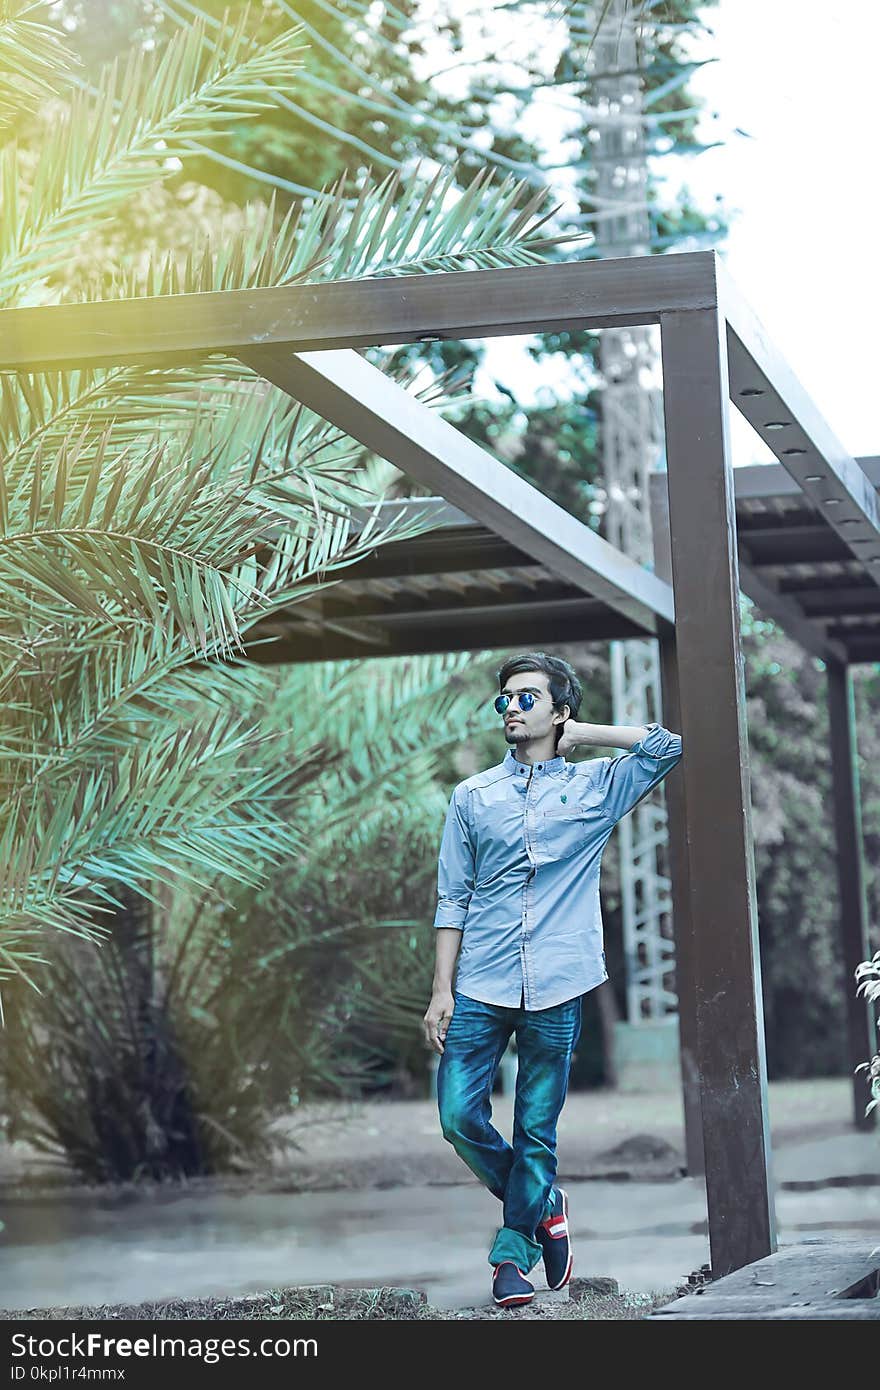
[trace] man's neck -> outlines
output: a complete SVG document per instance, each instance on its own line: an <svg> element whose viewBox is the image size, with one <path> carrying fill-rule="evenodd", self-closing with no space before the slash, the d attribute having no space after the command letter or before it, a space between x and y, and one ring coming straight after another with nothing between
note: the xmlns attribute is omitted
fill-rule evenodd
<svg viewBox="0 0 880 1390"><path fill-rule="evenodd" d="M513 750L516 760L527 765L533 765L550 761L557 756L555 741L536 743L532 742L514 746Z"/></svg>

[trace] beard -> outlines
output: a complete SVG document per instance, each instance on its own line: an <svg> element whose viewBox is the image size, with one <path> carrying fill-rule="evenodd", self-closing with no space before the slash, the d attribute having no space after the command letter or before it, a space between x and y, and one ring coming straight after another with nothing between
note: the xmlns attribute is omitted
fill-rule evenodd
<svg viewBox="0 0 880 1390"><path fill-rule="evenodd" d="M521 725L505 726L504 733L505 738L508 743L512 743L530 738L528 731Z"/></svg>

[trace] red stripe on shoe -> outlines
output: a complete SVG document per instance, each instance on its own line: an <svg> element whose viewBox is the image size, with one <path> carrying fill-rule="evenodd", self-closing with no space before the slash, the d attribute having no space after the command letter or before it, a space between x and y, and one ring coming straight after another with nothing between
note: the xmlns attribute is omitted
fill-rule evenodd
<svg viewBox="0 0 880 1390"><path fill-rule="evenodd" d="M568 1230L568 1224L565 1216L558 1216L549 1219L542 1223L543 1228L547 1231L550 1236L554 1238L560 1238L566 1234Z"/></svg>

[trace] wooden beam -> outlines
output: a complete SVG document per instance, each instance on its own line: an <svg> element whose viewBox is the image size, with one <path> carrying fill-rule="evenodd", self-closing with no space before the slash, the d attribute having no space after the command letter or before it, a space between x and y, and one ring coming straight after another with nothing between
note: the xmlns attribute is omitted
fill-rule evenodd
<svg viewBox="0 0 880 1390"><path fill-rule="evenodd" d="M428 338L468 339L580 328L655 323L665 307L692 308L715 302L714 252L695 252L682 255L564 262L560 264L356 280L5 310L0 311L0 370L29 371L135 362L153 366L165 366L214 353L237 356L268 345L299 351L413 342Z"/></svg>
<svg viewBox="0 0 880 1390"><path fill-rule="evenodd" d="M803 495L803 489L798 479L780 464L767 464L745 465L734 469L735 492L737 500L765 499ZM858 456L855 461L875 489L880 488L880 456Z"/></svg>
<svg viewBox="0 0 880 1390"><path fill-rule="evenodd" d="M748 545L752 569L800 563L810 564L831 561L852 562L852 552L831 527L818 524L812 527L783 527L743 528L743 541Z"/></svg>
<svg viewBox="0 0 880 1390"><path fill-rule="evenodd" d="M712 1273L717 1278L773 1252L776 1242L770 1171L770 1150L747 730L738 598L739 587L733 473L730 456L726 348L723 322L716 311L665 314L661 322L671 547L677 618L675 635L684 753L682 765L688 820L688 881L693 928L699 1069Z"/></svg>
<svg viewBox="0 0 880 1390"><path fill-rule="evenodd" d="M880 586L880 498L866 472L840 444L811 398L769 338L762 324L739 294L720 260L716 262L719 308L726 321L730 376L730 398L799 486L809 504L838 535L852 558L858 560L874 583Z"/></svg>
<svg viewBox="0 0 880 1390"><path fill-rule="evenodd" d="M346 580L433 575L443 578L451 572L479 572L483 570L508 569L515 580L519 571L535 567L535 559L522 550L484 528L477 522L471 529L453 528L430 531L410 540L390 541L345 568ZM384 511L379 515L384 520Z"/></svg>
<svg viewBox="0 0 880 1390"><path fill-rule="evenodd" d="M835 618L865 614L874 614L880 617L880 596L875 586L868 584L862 587L832 585L827 583L823 589L818 583L809 587L802 585L789 590L808 618Z"/></svg>
<svg viewBox="0 0 880 1390"><path fill-rule="evenodd" d="M803 490L794 477L779 463L767 464L745 465L734 468L733 475L736 501L767 500L778 498L789 498L802 495ZM389 516L401 509L405 510L431 508L437 517L433 523L436 527L447 526L478 525L466 513L448 503L441 496L436 498L392 499L383 504L383 517L386 510ZM880 489L880 456L856 456L856 462L876 489ZM366 519L368 508L352 508L353 517L361 513Z"/></svg>
<svg viewBox="0 0 880 1390"><path fill-rule="evenodd" d="M448 500L576 588L599 599L649 635L654 635L658 617L674 622L671 587L603 540L591 529L510 470L353 351L293 354L275 349L249 353L242 359L292 396L425 485L440 492Z"/></svg>
<svg viewBox="0 0 880 1390"><path fill-rule="evenodd" d="M281 664L343 659L465 651L486 652L571 642L572 617L567 614L563 617L545 616L538 611L532 616L522 614L509 618L503 613L472 624L459 615L436 625L412 623L389 632L387 642L382 648L368 651L351 637L338 633L320 633L272 635L268 639L256 625L244 639L246 658L261 664ZM578 639L588 644L642 635L621 630L621 621L613 613L590 620L588 630Z"/></svg>
<svg viewBox="0 0 880 1390"><path fill-rule="evenodd" d="M871 640L855 639L846 642L849 665L869 664L880 663L880 639Z"/></svg>
<svg viewBox="0 0 880 1390"><path fill-rule="evenodd" d="M460 618L469 621L490 620L494 617L505 618L562 617L570 615L584 625L588 634L591 619L596 618L606 624L609 614L605 605L582 594L543 592L530 595L523 593L488 594L484 590L461 595L448 592L441 596L402 594L398 597L382 599L369 596L333 601L325 600L323 611L327 619L353 625L365 621L377 627L394 628L406 623L434 624ZM295 618L300 604L289 609L290 616Z"/></svg>

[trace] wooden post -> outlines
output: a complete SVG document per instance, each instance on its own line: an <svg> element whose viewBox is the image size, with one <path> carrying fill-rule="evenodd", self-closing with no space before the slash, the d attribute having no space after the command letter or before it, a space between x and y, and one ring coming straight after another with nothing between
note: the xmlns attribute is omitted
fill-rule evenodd
<svg viewBox="0 0 880 1390"><path fill-rule="evenodd" d="M696 987L693 934L688 876L687 827L683 777L677 776L664 781L667 817L675 959L675 972L685 1133L686 1166L689 1176L699 1176L705 1173L700 1096L695 995ZM655 574L669 582L672 578L667 481L665 473L654 473L650 478L650 502ZM658 633L660 660L663 719L668 728L681 730L681 715L674 625L664 623Z"/></svg>
<svg viewBox="0 0 880 1390"><path fill-rule="evenodd" d="M676 651L684 748L682 766L687 817L688 885L693 929L697 1040L712 1272L716 1279L773 1252L776 1245L771 1183L766 1071L750 803L750 784L741 639L734 494L729 438L725 321L716 309L662 315L661 325Z"/></svg>

